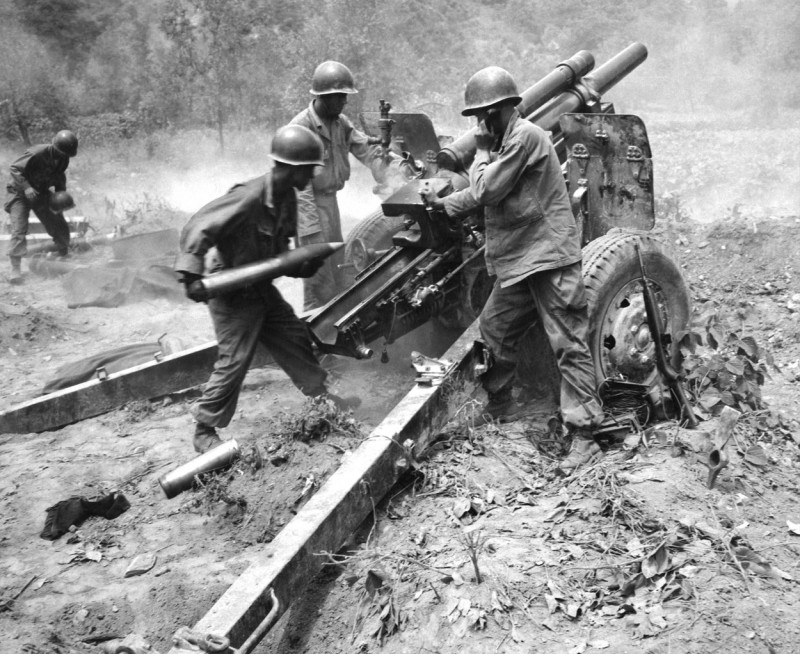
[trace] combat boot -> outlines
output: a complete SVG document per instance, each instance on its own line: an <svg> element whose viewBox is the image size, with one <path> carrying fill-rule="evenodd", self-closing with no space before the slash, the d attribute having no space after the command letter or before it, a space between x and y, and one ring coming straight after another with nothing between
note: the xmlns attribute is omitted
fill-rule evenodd
<svg viewBox="0 0 800 654"><path fill-rule="evenodd" d="M563 473L569 474L579 467L597 460L603 455L599 444L595 441L591 430L584 428L571 430L572 440L572 446L568 455L561 463L559 467Z"/></svg>
<svg viewBox="0 0 800 654"><path fill-rule="evenodd" d="M197 422L193 439L193 444L195 451L201 454L221 444L222 442L217 433L216 429L212 426Z"/></svg>
<svg viewBox="0 0 800 654"><path fill-rule="evenodd" d="M23 277L21 269L21 257L10 257L11 265L11 272L9 277L9 281L11 284L18 285L23 283Z"/></svg>

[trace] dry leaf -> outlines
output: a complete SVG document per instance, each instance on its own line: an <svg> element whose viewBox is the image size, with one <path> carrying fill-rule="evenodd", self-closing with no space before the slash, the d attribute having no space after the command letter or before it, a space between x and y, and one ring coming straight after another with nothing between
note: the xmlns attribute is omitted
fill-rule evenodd
<svg viewBox="0 0 800 654"><path fill-rule="evenodd" d="M794 523L788 520L787 521L787 525L791 533L795 534L796 535L800 535L800 524L798 523Z"/></svg>
<svg viewBox="0 0 800 654"><path fill-rule="evenodd" d="M385 576L385 574L374 570L368 570L365 582L365 588L370 598L374 597L378 589L382 587Z"/></svg>
<svg viewBox="0 0 800 654"><path fill-rule="evenodd" d="M787 580L793 580L792 576L771 564L748 547L741 546L734 549L734 553L741 563L743 568L761 576L775 578L781 578Z"/></svg>
<svg viewBox="0 0 800 654"><path fill-rule="evenodd" d="M659 629L654 625L646 614L637 616L638 624L634 630L634 637L643 638L654 636L659 633Z"/></svg>
<svg viewBox="0 0 800 654"><path fill-rule="evenodd" d="M610 647L610 642L603 640L594 640L588 642L589 647L593 649L605 649Z"/></svg>
<svg viewBox="0 0 800 654"><path fill-rule="evenodd" d="M472 503L469 498L457 498L454 502L451 510L453 514L456 518L461 518L465 514L469 512L472 506Z"/></svg>
<svg viewBox="0 0 800 654"><path fill-rule="evenodd" d="M745 461L757 466L765 466L768 462L767 456L763 448L759 445L752 445L745 451L744 456Z"/></svg>
<svg viewBox="0 0 800 654"><path fill-rule="evenodd" d="M99 562L101 561L103 557L102 553L96 550L87 550L85 553L85 558L92 561Z"/></svg>
<svg viewBox="0 0 800 654"><path fill-rule="evenodd" d="M550 522L559 523L563 521L567 514L567 507L560 507L552 511L548 516L544 518L544 522Z"/></svg>
<svg viewBox="0 0 800 654"><path fill-rule="evenodd" d="M666 548L662 543L655 551L645 558L641 565L641 571L645 578L650 579L656 575L664 572L668 569L669 563L669 556Z"/></svg>

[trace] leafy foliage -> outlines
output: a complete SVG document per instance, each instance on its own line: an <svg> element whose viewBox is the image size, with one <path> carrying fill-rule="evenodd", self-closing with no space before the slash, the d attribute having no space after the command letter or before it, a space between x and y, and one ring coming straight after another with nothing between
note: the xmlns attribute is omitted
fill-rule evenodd
<svg viewBox="0 0 800 654"><path fill-rule="evenodd" d="M701 410L708 415L718 415L725 406L733 407L743 412L759 411L765 408L761 393L761 387L768 376L767 363L774 366L771 355L762 351L753 336L740 334L734 327L724 321L715 313L706 318L703 327L703 334L696 332L686 332L680 336L679 342L683 356L683 368L689 388Z"/></svg>

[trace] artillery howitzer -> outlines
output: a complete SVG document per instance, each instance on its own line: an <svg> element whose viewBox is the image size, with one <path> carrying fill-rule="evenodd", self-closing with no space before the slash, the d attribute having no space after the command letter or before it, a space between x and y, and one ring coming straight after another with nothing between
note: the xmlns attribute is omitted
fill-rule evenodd
<svg viewBox="0 0 800 654"><path fill-rule="evenodd" d="M599 382L611 378L659 388L656 355L641 294L637 250L641 250L663 320L665 339L687 326L690 302L679 268L669 258L659 243L645 233L654 226L653 178L650 147L644 123L634 115L615 115L613 105L601 101L601 96L645 60L648 51L636 42L595 70L592 54L581 50L523 93L518 112L550 133L564 169L584 251L584 275L590 306L590 342ZM442 195L468 185L465 176L475 152L474 129L442 148L428 118L418 114L395 114L392 144L403 153L411 179L382 202L381 210L358 224L347 238L345 259L356 274L352 286L307 319L321 351L359 359L373 356L373 344L382 339L386 345L432 319L463 332L477 317L493 285L483 264L481 217L460 223L428 209L419 193L428 184ZM554 371L550 349L535 326L527 342L526 372ZM388 106L382 102L382 114L361 114L366 131L386 137ZM677 356L677 344L665 343L673 359Z"/></svg>

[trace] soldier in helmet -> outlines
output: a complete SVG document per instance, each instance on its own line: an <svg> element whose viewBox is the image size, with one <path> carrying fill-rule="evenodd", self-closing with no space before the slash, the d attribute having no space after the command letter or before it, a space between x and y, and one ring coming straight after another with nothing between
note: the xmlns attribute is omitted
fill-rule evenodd
<svg viewBox="0 0 800 654"><path fill-rule="evenodd" d="M10 214L11 234L9 254L11 262L11 274L8 281L16 284L22 282L21 259L27 253L26 238L28 231L30 210L33 211L55 243L59 256L67 256L70 238L69 227L63 215L64 206L61 201L51 202L52 188L56 193L66 191L66 171L70 158L77 155L78 139L71 130L58 131L51 144L34 145L10 165L11 179L7 186L8 195L4 207L6 212Z"/></svg>
<svg viewBox="0 0 800 654"><path fill-rule="evenodd" d="M385 153L365 134L356 128L342 112L347 102L348 95L357 93L352 73L344 64L334 61L327 61L320 64L313 73L311 93L315 96L309 106L292 119L291 123L302 125L312 130L321 138L324 145L324 166L308 187L298 193L298 237L300 245L343 240L340 215L336 196L350 176L349 153L371 169L376 179L380 179L382 166L388 161L397 161L396 155ZM344 289L344 278L340 267L343 255L338 253L326 260L317 275L304 281L304 308L308 310L324 305Z"/></svg>
<svg viewBox="0 0 800 654"><path fill-rule="evenodd" d="M175 268L189 298L197 302L207 302L218 340L218 360L201 396L192 406L191 411L197 422L193 442L196 452L203 452L221 443L216 428L227 426L233 416L243 381L258 344L263 344L292 381L305 395L330 399L341 409L357 406L357 398L341 398L326 391L326 376L313 351L307 324L300 320L269 279L241 290L208 300L200 281L204 273L243 265L272 257L288 250L290 239L296 236L297 220L296 192L306 187L323 160L323 144L313 132L301 126L289 125L278 130L271 144L272 169L263 176L235 185L225 194L201 208L183 228L180 239L180 251ZM321 264L320 259L303 263L293 276L306 277L314 274Z"/></svg>
<svg viewBox="0 0 800 654"><path fill-rule="evenodd" d="M476 116L478 127L476 137L477 151L469 173L470 187L441 199L429 193L430 204L452 216L462 216L483 205L486 231L486 260L488 272L497 279L480 317L481 335L492 353L494 363L480 380L489 397L479 422L513 420L521 413L511 394L521 336L534 321L540 319L554 353L562 377L560 397L562 418L572 436L573 448L560 467L569 472L601 453L593 437L594 429L603 421L603 412L597 394L593 359L587 343L588 309L582 276L580 240L557 155L546 132L521 117L514 108L521 100L511 74L499 67L487 67L471 77L466 86L464 116Z"/></svg>

